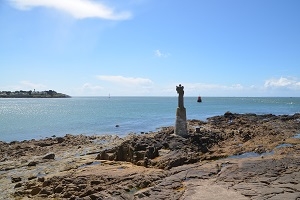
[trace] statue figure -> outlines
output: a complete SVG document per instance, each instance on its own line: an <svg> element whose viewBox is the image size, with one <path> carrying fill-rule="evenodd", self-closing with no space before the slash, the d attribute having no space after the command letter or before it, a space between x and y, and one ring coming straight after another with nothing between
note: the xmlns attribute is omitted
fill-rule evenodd
<svg viewBox="0 0 300 200"><path fill-rule="evenodd" d="M179 95L178 98L178 107L180 108L184 108L183 98L184 92L183 88L184 90L184 88L180 83L179 86L176 86L176 90Z"/></svg>
<svg viewBox="0 0 300 200"><path fill-rule="evenodd" d="M174 129L175 134L183 137L187 137L187 131L186 114L186 110L184 107L183 94L184 96L184 88L180 83L179 86L176 86L176 90L178 94L178 106L176 111L176 115L175 130Z"/></svg>

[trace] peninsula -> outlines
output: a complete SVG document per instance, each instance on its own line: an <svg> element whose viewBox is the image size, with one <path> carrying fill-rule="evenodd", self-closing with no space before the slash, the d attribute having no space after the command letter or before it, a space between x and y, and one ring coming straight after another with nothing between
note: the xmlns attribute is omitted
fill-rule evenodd
<svg viewBox="0 0 300 200"><path fill-rule="evenodd" d="M43 91L35 91L29 90L31 91L25 91L21 90L19 91L0 91L0 98L70 98L71 96L61 93L59 93L53 90Z"/></svg>

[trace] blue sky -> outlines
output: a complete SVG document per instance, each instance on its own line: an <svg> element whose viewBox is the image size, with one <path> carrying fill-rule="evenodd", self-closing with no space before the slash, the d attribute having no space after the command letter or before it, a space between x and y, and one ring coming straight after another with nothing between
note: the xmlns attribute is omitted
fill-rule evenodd
<svg viewBox="0 0 300 200"><path fill-rule="evenodd" d="M185 96L300 96L300 0L190 0L186 1L162 0L0 0L0 90L54 90L74 96L140 96L176 96L176 87L180 82L185 88Z"/></svg>

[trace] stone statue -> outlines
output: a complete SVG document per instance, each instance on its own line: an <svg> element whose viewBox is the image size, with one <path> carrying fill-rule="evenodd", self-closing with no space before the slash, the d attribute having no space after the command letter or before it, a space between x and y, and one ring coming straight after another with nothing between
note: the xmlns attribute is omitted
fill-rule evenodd
<svg viewBox="0 0 300 200"><path fill-rule="evenodd" d="M182 87L180 83L179 86L176 86L176 90L179 95L178 98L178 107L180 108L184 108L183 98L184 92L183 88L184 89L183 85Z"/></svg>
<svg viewBox="0 0 300 200"><path fill-rule="evenodd" d="M184 106L183 96L184 94L184 88L180 83L179 86L176 86L176 90L178 94L178 105L176 113L176 118L175 129L174 131L176 135L179 135L183 137L187 137L187 131L186 114L186 110Z"/></svg>

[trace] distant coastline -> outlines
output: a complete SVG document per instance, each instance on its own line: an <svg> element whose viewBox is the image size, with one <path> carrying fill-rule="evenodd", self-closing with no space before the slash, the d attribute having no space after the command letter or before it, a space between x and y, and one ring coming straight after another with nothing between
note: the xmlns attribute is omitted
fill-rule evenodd
<svg viewBox="0 0 300 200"><path fill-rule="evenodd" d="M0 91L0 98L70 98L71 96L61 93L59 93L53 90L43 91L35 91L29 90L31 91L25 91L21 90L19 91Z"/></svg>

